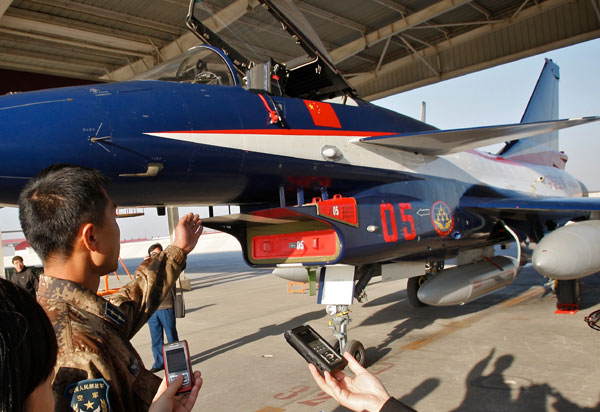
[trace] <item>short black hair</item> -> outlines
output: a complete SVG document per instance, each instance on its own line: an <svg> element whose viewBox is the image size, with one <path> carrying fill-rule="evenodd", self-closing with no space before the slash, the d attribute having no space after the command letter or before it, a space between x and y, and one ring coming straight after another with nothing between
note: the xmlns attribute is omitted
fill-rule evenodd
<svg viewBox="0 0 600 412"><path fill-rule="evenodd" d="M26 185L19 197L19 217L22 229L26 238L43 262L49 257L55 255L66 258L71 255L77 234L81 226L87 222L101 226L104 222L104 215L108 200L106 189L109 180L98 171L84 167L62 164L57 164L44 169Z"/></svg>
<svg viewBox="0 0 600 412"><path fill-rule="evenodd" d="M0 383L0 411L23 411L25 402L34 389L50 377L56 363L58 350L56 336L50 320L42 308L26 290L0 277Z"/></svg>
<svg viewBox="0 0 600 412"><path fill-rule="evenodd" d="M17 260L23 261L23 258L21 256L17 255L16 255L12 258L11 262L14 263L16 259Z"/></svg>
<svg viewBox="0 0 600 412"><path fill-rule="evenodd" d="M157 248L159 248L162 252L163 250L163 248L161 244L159 243L153 243L148 249L148 255L150 255L153 250Z"/></svg>

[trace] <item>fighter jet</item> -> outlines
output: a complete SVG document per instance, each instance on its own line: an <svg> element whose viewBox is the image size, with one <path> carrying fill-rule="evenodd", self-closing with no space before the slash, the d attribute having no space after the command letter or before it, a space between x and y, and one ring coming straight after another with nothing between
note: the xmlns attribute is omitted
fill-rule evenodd
<svg viewBox="0 0 600 412"><path fill-rule="evenodd" d="M11 94L0 97L0 141L3 149L0 165L0 204L14 206L24 184L44 167L61 162L99 169L111 179L110 196L121 206L240 205L240 213L206 219L204 225L232 234L240 243L248 265L276 267L275 272L287 278L305 280L319 272L324 288L335 288L332 274L351 281L350 298L362 299L370 278L383 274L408 278L408 299L414 306L463 304L513 282L521 266L530 261L539 273L557 281L557 295L560 304L578 305L581 298L581 277L600 271L600 199L589 198L587 188L564 170L567 157L558 148L558 129L596 121L598 117L558 119L558 65L547 60L520 123L445 131L362 100L332 61L315 33L291 0L260 0L264 6L248 11L248 17L289 35L289 48L301 47L304 55L286 62L266 57L246 26L230 27L218 35L201 22L202 3L191 0L187 24L204 43L130 81ZM347 341L347 303L336 302L332 308L339 347L364 360L364 349L359 341ZM496 254L497 246L513 242L517 245L516 256ZM496 143L506 144L494 155L476 149ZM445 269L447 260L454 259L457 265Z"/></svg>

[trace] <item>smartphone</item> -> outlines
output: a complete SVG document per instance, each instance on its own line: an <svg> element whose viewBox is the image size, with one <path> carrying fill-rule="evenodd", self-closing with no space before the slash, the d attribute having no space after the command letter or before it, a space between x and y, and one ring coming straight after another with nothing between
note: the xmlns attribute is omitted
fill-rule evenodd
<svg viewBox="0 0 600 412"><path fill-rule="evenodd" d="M322 374L326 371L332 372L336 370L341 370L347 365L347 361L326 341L313 329L308 325L303 325L284 332L284 336L290 345L309 363L313 363Z"/></svg>
<svg viewBox="0 0 600 412"><path fill-rule="evenodd" d="M167 384L171 384L175 380L178 375L183 375L183 382L182 386L177 393L183 393L191 391L194 384L194 378L191 365L188 346L186 340L181 341L176 341L163 345L163 355L165 371L165 375L167 379Z"/></svg>

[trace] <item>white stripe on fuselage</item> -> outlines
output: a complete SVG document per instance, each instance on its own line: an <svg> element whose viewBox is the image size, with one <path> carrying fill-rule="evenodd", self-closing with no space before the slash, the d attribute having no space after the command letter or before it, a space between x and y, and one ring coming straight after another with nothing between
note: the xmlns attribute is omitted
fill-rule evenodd
<svg viewBox="0 0 600 412"><path fill-rule="evenodd" d="M395 149L363 143L356 144L352 142L365 135L353 135L351 131L346 135L271 134L241 133L198 132L171 132L147 133L147 135L175 140L277 156L282 156L322 162L327 162L321 153L325 146L335 146L343 156L336 163L436 176L464 181L470 183L481 183L527 193L531 195L552 196L577 196L582 190L574 178L563 171L556 168L524 164L501 160L492 155L465 152L443 156L426 156Z"/></svg>

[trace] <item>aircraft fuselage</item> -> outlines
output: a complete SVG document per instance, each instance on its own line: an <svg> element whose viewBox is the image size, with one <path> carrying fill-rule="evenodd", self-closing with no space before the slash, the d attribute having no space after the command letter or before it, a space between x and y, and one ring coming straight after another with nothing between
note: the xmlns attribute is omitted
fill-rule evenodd
<svg viewBox="0 0 600 412"><path fill-rule="evenodd" d="M15 205L20 188L41 169L55 163L73 163L99 169L112 179L111 195L122 206L275 203L279 201L278 187L283 185L287 193L294 194L298 187L304 188L307 198L320 195L320 187L327 187L330 193L350 193L378 185L420 179L421 175L443 178L443 187L453 186L452 181L503 187L533 195L556 195L571 196L582 189L577 181L560 170L513 163L476 151L446 156L428 156L354 144L352 140L359 137L429 130L433 127L402 115L359 101L357 106L317 102L334 113L311 113L308 100L274 97L268 104L276 103L289 128L269 123L268 111L257 94L232 86L216 86L155 81L135 81L122 83L93 85L16 94L0 97L0 134L5 155L0 167L0 203ZM130 177L145 172L150 164L162 164L162 171L153 177ZM328 147L336 149L340 157L334 160L326 159L322 152ZM336 127L317 125L335 121ZM462 188L455 187L458 198Z"/></svg>

